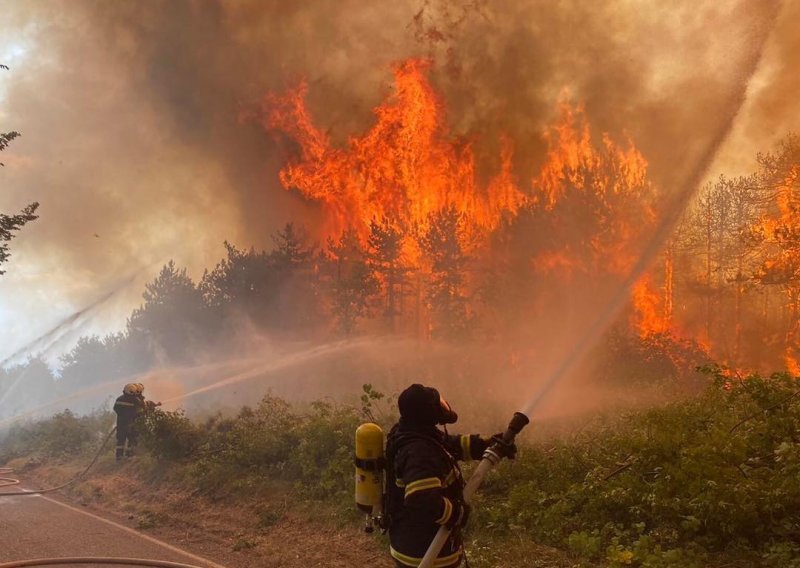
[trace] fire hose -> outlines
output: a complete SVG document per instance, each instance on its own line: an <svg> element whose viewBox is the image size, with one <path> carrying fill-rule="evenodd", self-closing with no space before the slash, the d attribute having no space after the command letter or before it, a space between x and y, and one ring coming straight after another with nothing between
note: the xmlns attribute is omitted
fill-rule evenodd
<svg viewBox="0 0 800 568"><path fill-rule="evenodd" d="M63 558L49 558L15 561L0 564L0 568L12 568L45 566L64 565L87 564L96 564L110 566L120 565L133 566L144 566L154 568L201 568L197 566L175 562L133 558L95 557L65 557Z"/></svg>
<svg viewBox="0 0 800 568"><path fill-rule="evenodd" d="M154 568L199 568L199 566L167 561L122 557L63 557L59 558L45 558L13 561L0 564L0 568L12 568L85 564L113 566L144 566ZM7 492L0 492L0 497L11 496L39 495L60 490L83 478L96 463L116 429L114 426L107 435L90 463L85 469L72 479L56 487L38 490ZM0 487L19 484L21 480L8 477L0 477ZM0 468L0 474L7 475L14 471L10 468Z"/></svg>
<svg viewBox="0 0 800 568"><path fill-rule="evenodd" d="M466 503L470 501L472 496L477 490L490 470L504 457L503 446L513 443L516 437L529 422L529 418L521 412L516 412L510 422L507 429L503 434L500 442L495 442L485 451L480 462L464 488L463 496ZM418 568L432 568L440 552L450 535L451 529L443 525L438 531L421 562Z"/></svg>
<svg viewBox="0 0 800 568"><path fill-rule="evenodd" d="M37 495L54 492L64 488L76 482L85 476L96 463L106 446L109 440L116 431L116 427L113 427L104 440L88 466L76 476L67 482L55 487L45 489L9 492L0 492L0 497L14 496ZM19 480L14 478L6 477L0 477L0 487L2 487L19 484ZM10 468L0 468L0 474L10 474L14 470ZM6 564L0 564L0 568L6 567Z"/></svg>

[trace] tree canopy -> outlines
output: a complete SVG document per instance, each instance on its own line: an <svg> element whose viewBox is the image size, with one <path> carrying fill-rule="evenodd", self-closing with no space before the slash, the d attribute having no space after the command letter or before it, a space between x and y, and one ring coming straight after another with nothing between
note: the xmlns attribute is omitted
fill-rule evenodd
<svg viewBox="0 0 800 568"><path fill-rule="evenodd" d="M19 231L25 224L38 218L36 214L39 205L37 201L25 206L18 214L10 214L0 213L0 265L6 262L10 256L9 241L15 236L15 232ZM0 133L0 152L4 151L14 139L20 136L20 132L15 131ZM0 68L8 70L8 67L0 64ZM0 275L5 273L2 269ZM5 165L0 162L0 166Z"/></svg>

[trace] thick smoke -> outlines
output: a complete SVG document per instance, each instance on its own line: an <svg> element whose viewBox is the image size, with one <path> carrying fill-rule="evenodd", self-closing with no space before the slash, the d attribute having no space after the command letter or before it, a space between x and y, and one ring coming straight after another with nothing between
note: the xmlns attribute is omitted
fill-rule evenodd
<svg viewBox="0 0 800 568"><path fill-rule="evenodd" d="M747 175L755 169L755 157L758 152L768 151L789 132L798 133L800 129L800 108L796 94L800 91L800 20L800 5L796 2L784 2L774 30L766 47L760 68L750 85L749 97L728 143L721 153L714 167L715 172L724 172L730 175Z"/></svg>
<svg viewBox="0 0 800 568"><path fill-rule="evenodd" d="M223 254L222 241L269 247L269 234L290 218L315 229L315 206L280 188L276 173L285 158L282 148L254 122L240 119L269 91L283 90L302 78L308 80L312 114L339 143L371 123L371 109L389 91L391 62L411 56L433 56L433 80L444 95L449 121L458 133L475 142L482 173L492 174L501 132L510 135L517 147L515 162L519 179L531 179L543 159L542 128L552 121L559 96L584 103L595 131L606 131L618 140L629 136L649 161L651 178L667 194L679 192L738 101L742 85L741 66L752 57L752 43L771 23L771 9L745 1L708 4L641 2L438 2L413 0L385 3L328 0L306 4L276 1L224 2L157 1L101 3L86 1L14 4L0 14L9 44L23 47L5 81L4 123L24 133L7 155L0 209L10 211L34 199L42 202L42 217L15 241L14 260L0 286L3 302L15 298L3 344L18 348L16 336L40 334L65 311L91 302L119 277L173 258L197 275ZM758 87L753 89L739 133L755 142L771 138L797 104L791 94L796 40L788 7L769 49ZM118 325L142 289L139 283L131 287L105 326ZM753 146L740 144L737 148L749 157Z"/></svg>

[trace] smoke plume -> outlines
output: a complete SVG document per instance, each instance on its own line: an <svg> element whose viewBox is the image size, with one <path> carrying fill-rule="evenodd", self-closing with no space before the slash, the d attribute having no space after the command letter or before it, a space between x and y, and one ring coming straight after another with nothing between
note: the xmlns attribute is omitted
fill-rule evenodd
<svg viewBox="0 0 800 568"><path fill-rule="evenodd" d="M281 188L276 177L287 149L254 122L240 119L269 92L284 90L303 78L308 82L311 113L339 144L374 121L371 110L390 90L392 63L411 56L434 57L432 80L443 95L454 132L474 141L481 173L493 174L502 132L516 144L515 176L530 180L543 159L542 129L552 121L560 95L584 104L593 127L620 140L630 136L649 162L650 178L668 195L679 190L721 126L741 84L741 64L750 57L751 42L770 24L771 11L759 3L732 1L701 5L695 2L459 2L410 0L387 3L328 0L311 3L250 0L239 2L173 0L105 3L78 0L8 5L0 15L10 71L3 76L3 123L23 133L6 154L0 210L12 211L33 200L41 201L41 218L15 239L12 263L0 284L1 343L11 352L79 307L92 303L118 276L173 258L197 276L223 255L223 239L247 246L270 246L269 234L290 218L314 229L318 219L316 206ZM737 132L748 141L729 145L727 163L745 155L796 119L796 44L791 7L786 7ZM142 289L138 281L98 324L101 329L119 328Z"/></svg>

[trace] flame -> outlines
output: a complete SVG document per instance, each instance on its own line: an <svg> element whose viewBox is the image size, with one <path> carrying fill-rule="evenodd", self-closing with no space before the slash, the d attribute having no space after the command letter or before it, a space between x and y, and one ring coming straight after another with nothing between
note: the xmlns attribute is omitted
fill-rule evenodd
<svg viewBox="0 0 800 568"><path fill-rule="evenodd" d="M580 211L588 212L593 217L588 221L594 226L585 228L590 237L587 249L574 251L584 257L581 263L590 265L593 270L614 274L627 274L634 264L639 243L648 227L652 227L656 218L654 203L655 191L647 178L647 161L629 140L626 148L617 144L605 133L599 149L593 141L590 126L582 105L572 106L563 94L558 107L558 119L545 133L548 149L546 160L539 175L533 182L536 204L557 217L573 217Z"/></svg>
<svg viewBox="0 0 800 568"><path fill-rule="evenodd" d="M619 147L606 133L602 138L602 150L598 150L593 143L590 128L583 105L571 106L567 94L563 94L558 106L559 120L546 131L545 138L548 143L547 159L536 183L544 192L546 206L551 209L570 187L593 192L600 200L609 200L615 195L638 193L647 186L647 162L638 150L629 141L628 148Z"/></svg>
<svg viewBox="0 0 800 568"><path fill-rule="evenodd" d="M582 104L575 107L569 104L567 95L563 93L558 107L560 119L547 132L545 136L549 148L546 162L535 184L541 189L545 208L552 209L570 187L593 193L600 200L609 202L618 196L635 193L647 188L647 161L630 142L627 148L623 148L614 143L607 134L603 134L603 151L597 150L592 142L590 127ZM648 207L648 217L652 220L654 211Z"/></svg>
<svg viewBox="0 0 800 568"><path fill-rule="evenodd" d="M797 238L800 233L800 195L798 185L800 177L800 164L794 164L789 167L784 177L775 186L773 211L763 214L756 225L750 229L753 233L762 237L765 244L765 256L756 275L763 284L777 285L783 290L785 299L784 306L788 319L785 336L783 358L787 371L793 375L800 376L800 292L796 284L800 276L800 249L797 245Z"/></svg>
<svg viewBox="0 0 800 568"><path fill-rule="evenodd" d="M696 336L691 339L697 347L699 349L704 353L710 355L712 350L710 342L704 337Z"/></svg>
<svg viewBox="0 0 800 568"><path fill-rule="evenodd" d="M784 355L784 361L787 370L791 375L796 377L800 377L800 363L797 357L797 350L795 346L791 346L786 348Z"/></svg>
<svg viewBox="0 0 800 568"><path fill-rule="evenodd" d="M634 308L634 313L632 317L632 325L638 332L640 337L644 338L652 334L665 333L671 330L670 320L668 316L663 310L664 300L653 288L651 275L646 273L634 286L632 292L632 301Z"/></svg>
<svg viewBox="0 0 800 568"><path fill-rule="evenodd" d="M282 96L268 95L264 107L264 127L284 132L299 144L300 154L280 171L280 180L286 189L295 189L309 199L320 202L326 211L327 233L338 234L351 227L365 240L371 221L384 220L407 235L417 235L424 231L432 214L452 206L467 220L471 230L484 234L497 226L504 215L513 215L528 199L514 181L512 173L513 144L507 139L503 140L499 172L484 188L476 182L474 153L470 144L451 135L446 125L443 104L427 77L430 61L410 58L394 67L394 95L374 110L376 121L366 133L349 138L345 149L333 148L328 136L312 122L305 101L308 86L303 83ZM412 239L407 239L405 245L411 257L417 256Z"/></svg>
<svg viewBox="0 0 800 568"><path fill-rule="evenodd" d="M639 244L656 219L654 188L647 179L647 162L630 140L620 146L607 135L594 139L583 105L572 105L565 94L559 99L555 121L544 133L547 151L542 168L524 187L514 174L514 163L520 158L510 137L500 135L499 169L483 184L476 175L476 159L472 143L453 135L448 127L444 103L427 78L432 62L422 59L408 59L393 66L394 82L392 94L374 109L374 122L365 132L351 136L342 147L335 147L327 133L313 121L306 103L308 87L304 82L282 94L266 96L259 119L266 129L281 133L297 143L297 152L282 168L279 175L282 185L321 205L324 213L323 237L337 238L350 229L366 244L372 222L391 227L403 236L404 259L418 271L426 270L417 241L426 232L432 215L446 208L454 208L464 221L461 239L466 250L485 251L489 236L506 220L514 219L524 207L537 212L550 231L550 243L531 243L530 258L535 272L568 280L576 273L624 275L632 269ZM646 282L639 284L633 294L639 325L651 330L668 330L668 318L657 316L655 307L660 301ZM583 225L570 225L578 210L587 220Z"/></svg>

